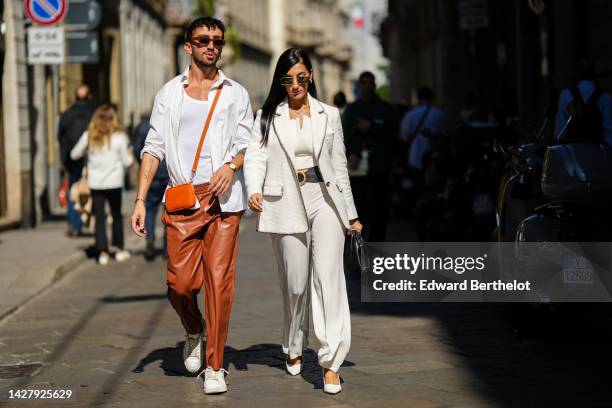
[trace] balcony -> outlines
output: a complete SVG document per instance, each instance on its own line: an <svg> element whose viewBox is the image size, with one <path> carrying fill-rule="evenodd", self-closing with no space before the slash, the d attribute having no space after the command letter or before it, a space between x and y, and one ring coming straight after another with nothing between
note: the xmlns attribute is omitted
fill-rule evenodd
<svg viewBox="0 0 612 408"><path fill-rule="evenodd" d="M301 28L287 25L286 27L287 43L292 46L296 47L305 48L314 48L320 45L323 41L323 35L322 30L310 27L306 28Z"/></svg>

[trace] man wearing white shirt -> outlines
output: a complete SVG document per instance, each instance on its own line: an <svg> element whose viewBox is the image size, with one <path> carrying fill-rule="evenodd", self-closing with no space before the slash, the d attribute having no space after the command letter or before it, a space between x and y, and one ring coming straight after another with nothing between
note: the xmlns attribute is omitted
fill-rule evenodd
<svg viewBox="0 0 612 408"><path fill-rule="evenodd" d="M143 149L139 188L132 217L132 228L137 235L144 236L145 200L149 187L161 160L166 159L171 187L190 181L191 169L205 121L217 93L221 92L208 129L193 182L200 208L172 212L164 211L163 220L167 227L168 266L167 271L168 298L179 316L186 331L186 339L183 354L186 369L194 373L200 370L202 362L202 316L197 304L197 295L204 284L205 321L207 337L205 354L204 389L207 394L219 393L227 391L223 366L223 354L228 331L233 295L239 224L241 216L246 208L246 195L242 170L244 149L248 146L253 119L248 93L240 84L226 77L216 66L223 48L225 28L222 22L208 16L193 21L186 31L185 50L193 58L190 67L182 74L165 84L156 97L150 123L151 127Z"/></svg>

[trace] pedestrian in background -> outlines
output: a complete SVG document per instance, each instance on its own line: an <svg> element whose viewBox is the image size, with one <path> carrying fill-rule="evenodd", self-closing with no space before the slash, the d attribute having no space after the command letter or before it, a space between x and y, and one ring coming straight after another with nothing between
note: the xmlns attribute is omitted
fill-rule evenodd
<svg viewBox="0 0 612 408"><path fill-rule="evenodd" d="M355 198L355 202L363 222L366 239L370 241L380 242L385 241L387 228L390 197L390 172L392 163L390 159L394 143L397 139L398 119L397 111L393 105L381 99L376 92L376 80L373 73L367 71L360 74L358 81L359 89L359 96L357 100L347 106L342 116L342 122L345 134L345 141L348 159L348 167Z"/></svg>
<svg viewBox="0 0 612 408"><path fill-rule="evenodd" d="M555 122L555 136L560 138L560 140L594 140L603 141L612 147L612 96L598 87L595 81L596 77L594 64L589 60L580 60L577 65L577 71L578 83L573 87L564 89L559 96L558 110ZM593 115L588 119L595 123L578 124L580 126L573 126L583 118L574 118L574 124L570 123L564 131L569 118L568 107L575 99L579 97L584 107L583 110L588 110L592 104L593 111L598 111L599 115ZM589 133L588 135L582 134L577 135L573 133Z"/></svg>
<svg viewBox="0 0 612 408"><path fill-rule="evenodd" d="M60 116L58 130L58 140L60 148L60 156L64 169L67 174L69 182L68 187L68 192L73 184L81 178L84 164L83 157L77 160L73 160L70 153L82 135L88 127L95 108L91 101L92 97L90 92L90 88L87 85L83 84L77 87L75 91L75 102L64 112ZM66 235L72 237L81 235L83 224L80 215L75 209L75 203L68 197L67 216L68 225Z"/></svg>
<svg viewBox="0 0 612 408"><path fill-rule="evenodd" d="M441 110L433 105L434 97L434 91L427 87L422 87L417 90L418 105L406 113L402 119L400 130L400 139L406 143L409 147L408 158L408 167L409 175L413 182L416 198L414 199L418 200L423 191L424 185L424 159L426 155L432 148L432 141L440 137L444 130L444 116Z"/></svg>
<svg viewBox="0 0 612 408"><path fill-rule="evenodd" d="M333 99L333 103L335 107L339 109L340 113L342 114L347 105L347 99L345 93L341 91L339 91L334 95Z"/></svg>
<svg viewBox="0 0 612 408"><path fill-rule="evenodd" d="M422 87L417 90L418 105L406 113L403 118L401 124L400 137L408 142L410 147L409 154L409 166L422 172L423 168L423 158L427 152L431 149L433 138L443 133L444 129L444 116L441 110L433 105L434 99L434 94L433 90L427 87Z"/></svg>
<svg viewBox="0 0 612 408"><path fill-rule="evenodd" d="M309 318L311 311L315 334L319 344L318 359L324 375L324 392L334 394L342 391L338 372L350 348L351 337L350 314L343 265L345 234L352 230L361 231L362 227L358 219L349 181L339 110L318 101L311 60L303 49L293 48L284 52L277 62L270 91L262 109L258 112L245 158L245 172L250 208L260 213L256 230L270 233L278 265L284 308L283 348L287 355L286 368L291 375L299 375L303 365L302 353L307 343Z"/></svg>
<svg viewBox="0 0 612 408"><path fill-rule="evenodd" d="M149 189L145 201L146 214L145 219L146 239L145 260L154 260L156 252L155 248L157 216L159 207L162 203L164 194L169 182L169 175L165 160L162 160ZM134 131L134 145L135 155L141 165L140 157L150 128L150 115L145 115L137 126ZM164 256L167 256L166 229L163 225L164 232L162 248Z"/></svg>
<svg viewBox="0 0 612 408"><path fill-rule="evenodd" d="M70 153L72 159L77 160L86 156L87 166L87 177L93 200L93 209L95 220L95 242L98 253L98 262L102 265L108 264L110 255L106 231L106 219L105 202L109 203L112 216L112 243L118 250L114 258L120 262L130 258L130 253L124 249L123 221L121 212L122 192L126 168L133 163L133 155L129 146L129 140L120 123L116 110L109 105L103 105L96 110L88 127Z"/></svg>

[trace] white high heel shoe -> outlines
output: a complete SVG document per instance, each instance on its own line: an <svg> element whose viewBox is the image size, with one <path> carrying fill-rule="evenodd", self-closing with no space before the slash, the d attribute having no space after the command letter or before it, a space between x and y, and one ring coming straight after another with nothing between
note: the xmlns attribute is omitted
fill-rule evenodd
<svg viewBox="0 0 612 408"><path fill-rule="evenodd" d="M338 394L342 389L341 384L327 384L325 381L325 370L323 370L323 378L324 384L323 391L328 394ZM340 377L338 373L338 379L340 382Z"/></svg>
<svg viewBox="0 0 612 408"><path fill-rule="evenodd" d="M290 365L289 365L287 361L285 362L287 371L290 375L295 376L300 374L302 369L302 363L298 363Z"/></svg>

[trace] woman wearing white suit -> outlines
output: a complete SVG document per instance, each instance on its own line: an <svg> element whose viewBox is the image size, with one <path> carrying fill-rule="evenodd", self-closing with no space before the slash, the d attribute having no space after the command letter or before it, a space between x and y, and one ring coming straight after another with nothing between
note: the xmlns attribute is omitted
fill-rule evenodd
<svg viewBox="0 0 612 408"><path fill-rule="evenodd" d="M318 352L318 360L324 371L324 392L336 394L341 390L338 371L349 350L351 338L350 315L343 268L344 235L352 230L361 231L349 182L341 123L338 109L322 103L316 99L316 91L310 59L304 50L293 48L282 53L277 63L271 88L267 99L257 116L245 157L245 175L250 208L259 213L257 231L270 233L277 259L284 306L284 324L283 347L288 356L286 366L289 373L295 376L301 372L302 352L307 343L309 310L312 314L315 335L321 346Z"/></svg>

